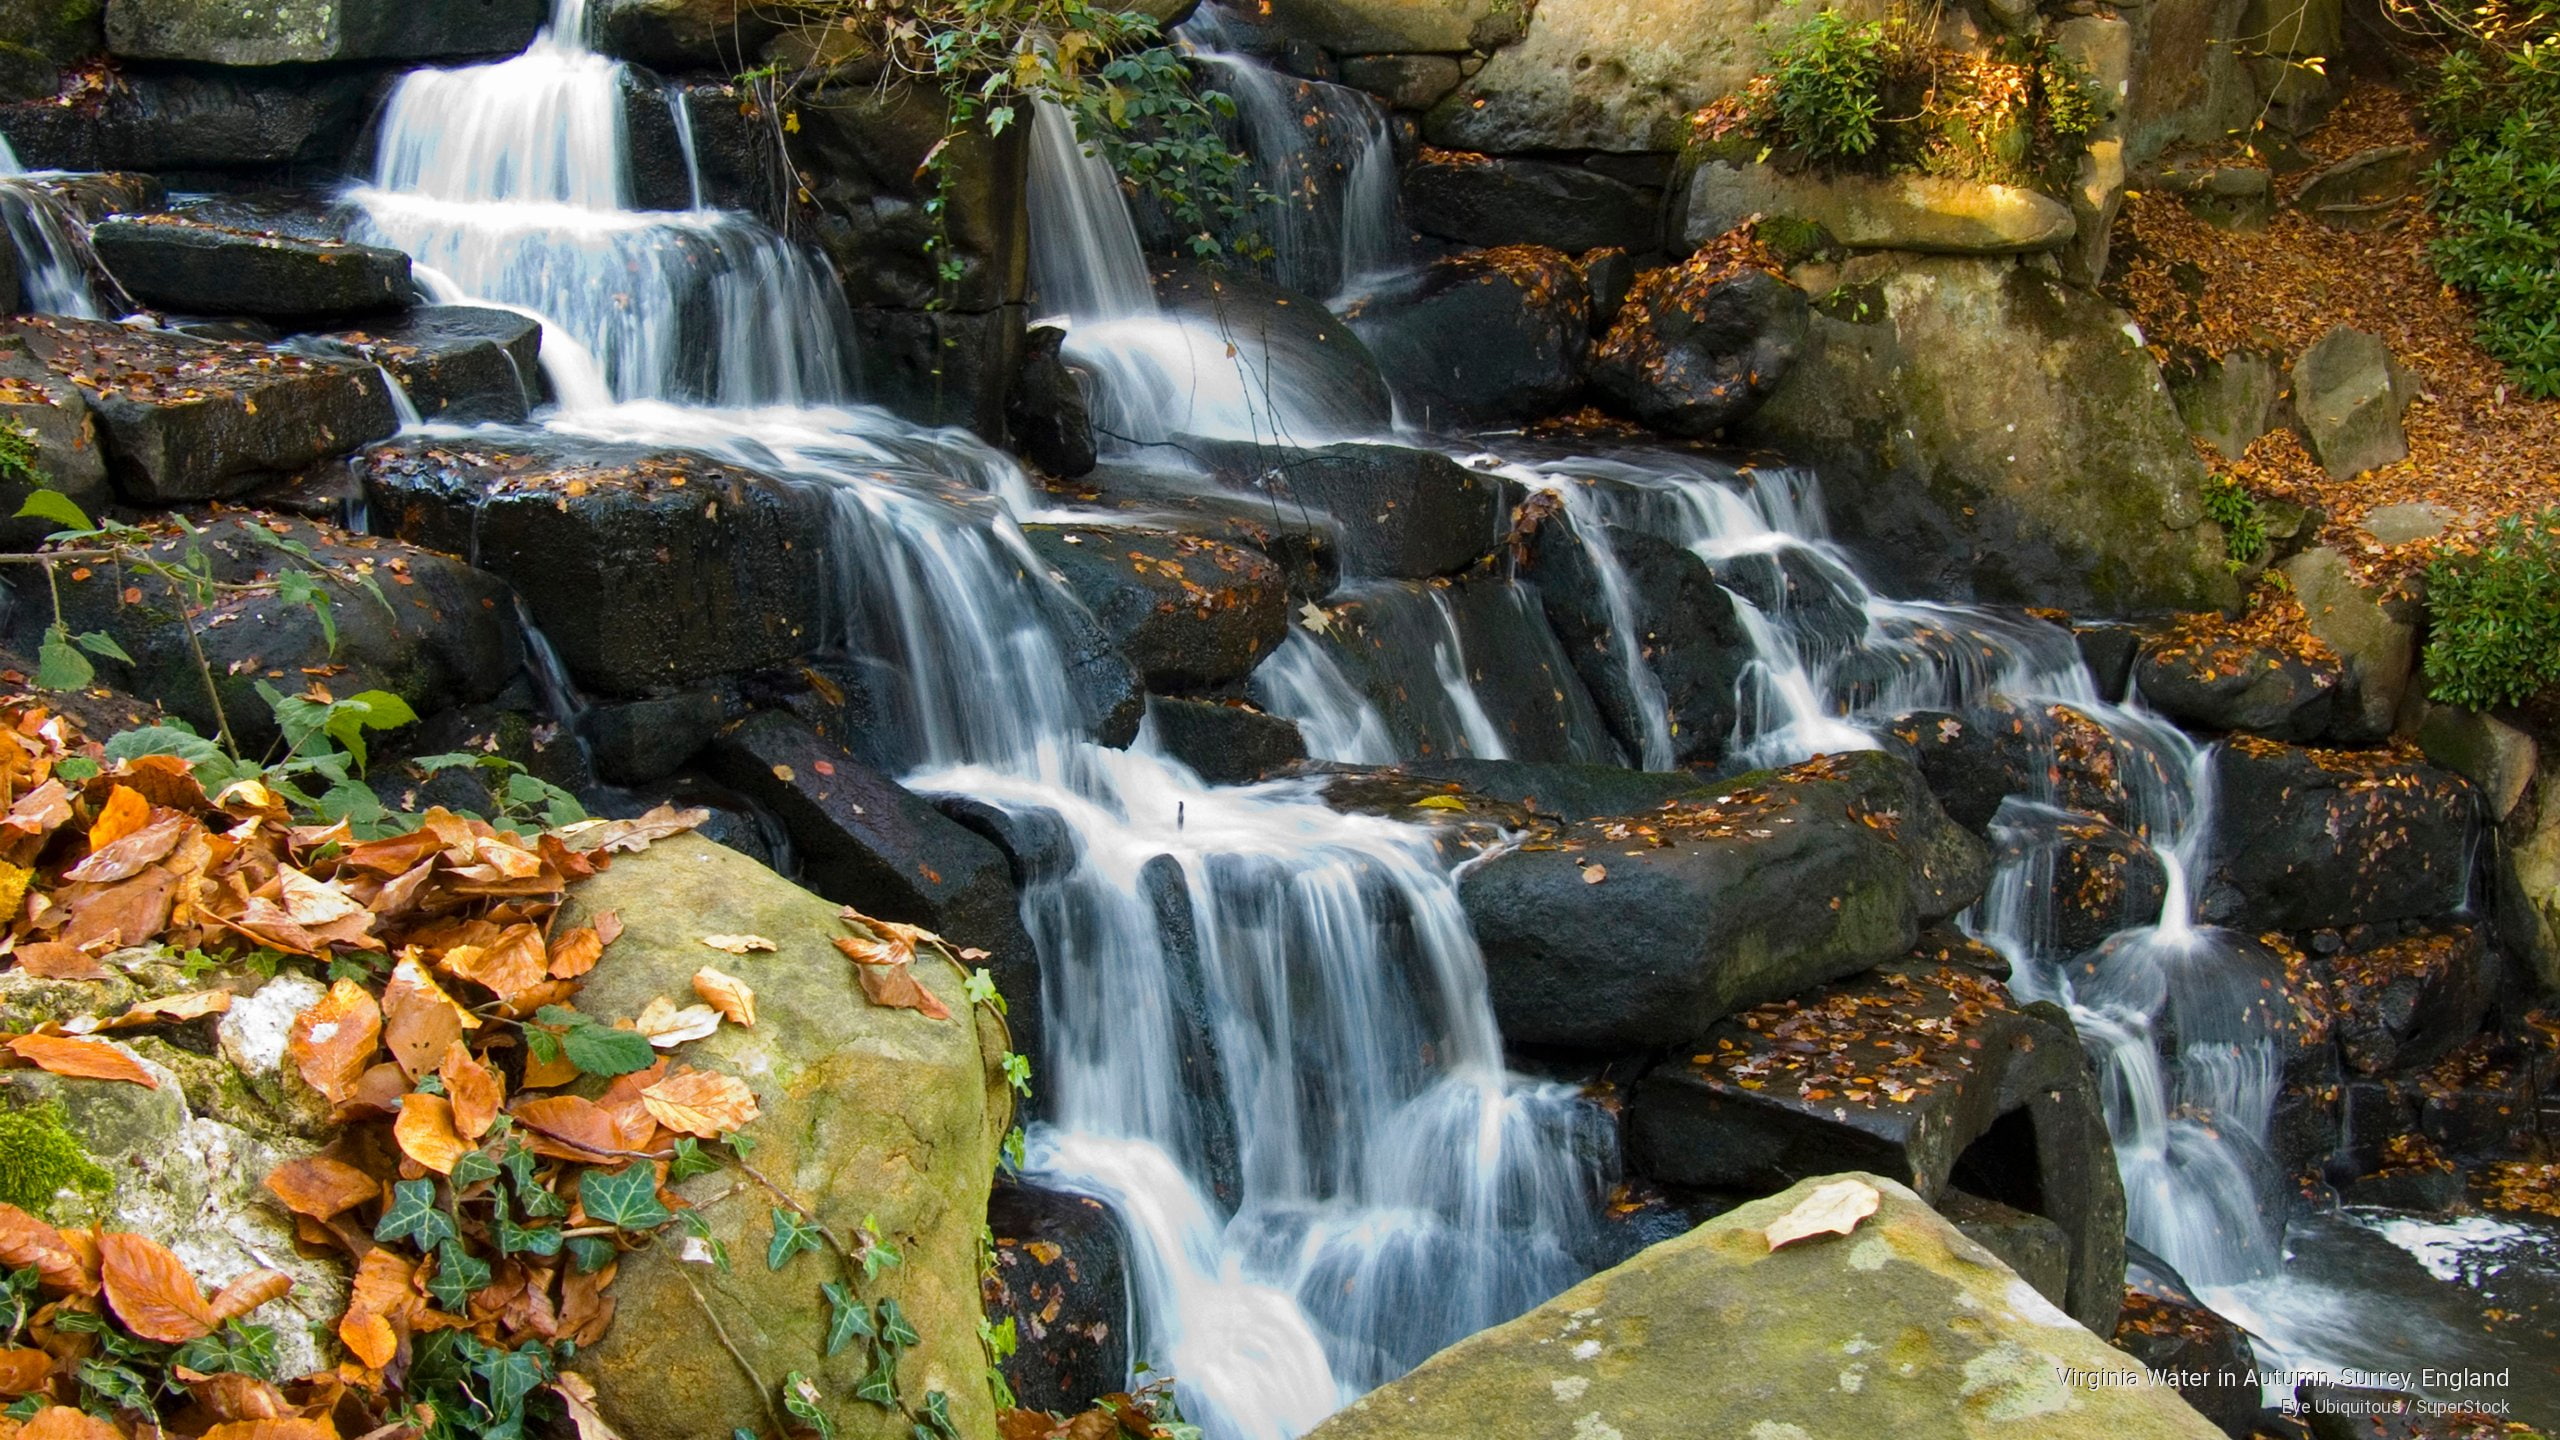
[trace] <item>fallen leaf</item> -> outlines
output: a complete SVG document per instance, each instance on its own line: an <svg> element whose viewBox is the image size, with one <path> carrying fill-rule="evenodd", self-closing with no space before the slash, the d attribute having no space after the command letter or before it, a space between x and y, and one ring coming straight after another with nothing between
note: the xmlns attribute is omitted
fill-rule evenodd
<svg viewBox="0 0 2560 1440"><path fill-rule="evenodd" d="M715 934L699 937L704 945L734 955L744 955L755 951L778 952L778 944L773 940L753 934Z"/></svg>
<svg viewBox="0 0 2560 1440"><path fill-rule="evenodd" d="M597 1409L597 1393L592 1383L576 1371L563 1371L550 1388L560 1397L577 1432L577 1440L623 1440L604 1420Z"/></svg>
<svg viewBox="0 0 2560 1440"><path fill-rule="evenodd" d="M451 1104L446 1097L413 1091L404 1097L393 1129L401 1151L412 1160L439 1174L450 1174L455 1161L472 1148L456 1131Z"/></svg>
<svg viewBox="0 0 2560 1440"><path fill-rule="evenodd" d="M63 873L65 881L107 883L127 879L169 854L189 831L201 829L200 823L193 817L174 811L162 812L147 825L99 849Z"/></svg>
<svg viewBox="0 0 2560 1440"><path fill-rule="evenodd" d="M1764 1231L1770 1251L1824 1233L1848 1234L1866 1217L1878 1211L1882 1194L1873 1186L1855 1179L1842 1179L1818 1186Z"/></svg>
<svg viewBox="0 0 2560 1440"><path fill-rule="evenodd" d="M583 850L636 853L658 840L696 828L709 819L710 811L698 808L679 811L670 805L660 805L637 819L585 822L556 831L563 842Z"/></svg>
<svg viewBox="0 0 2560 1440"><path fill-rule="evenodd" d="M9 1049L23 1059L53 1074L132 1083L156 1090L159 1083L135 1059L111 1043L103 1041L29 1034L15 1037L6 1042Z"/></svg>
<svg viewBox="0 0 2560 1440"><path fill-rule="evenodd" d="M707 1005L696 1005L679 1008L664 995L651 1000L634 1022L634 1026L656 1048L667 1049L689 1041L705 1038L714 1033L721 1021L721 1013Z"/></svg>
<svg viewBox="0 0 2560 1440"><path fill-rule="evenodd" d="M729 1021L744 1027L755 1025L755 993L746 983L713 967L706 966L697 970L692 981L695 994Z"/></svg>
<svg viewBox="0 0 2560 1440"><path fill-rule="evenodd" d="M217 1423L237 1421L282 1418L294 1410L274 1384L243 1373L224 1371L185 1381L190 1394Z"/></svg>
<svg viewBox="0 0 2560 1440"><path fill-rule="evenodd" d="M464 1033L466 1014L418 960L403 956L382 992L383 1039L393 1058L413 1081L438 1065L449 1048Z"/></svg>
<svg viewBox="0 0 2560 1440"><path fill-rule="evenodd" d="M122 1433L111 1424L68 1406L53 1405L40 1410L16 1431L16 1440L124 1440Z"/></svg>
<svg viewBox="0 0 2560 1440"><path fill-rule="evenodd" d="M398 1351L399 1337L395 1324L417 1311L418 1298L410 1285L415 1268L386 1244L365 1252L354 1276L349 1304L336 1329L341 1340L368 1368L378 1369L389 1364Z"/></svg>
<svg viewBox="0 0 2560 1440"><path fill-rule="evenodd" d="M88 831L88 849L92 854L141 829L149 820L151 804L144 796L129 786L117 784L112 789Z"/></svg>
<svg viewBox="0 0 2560 1440"><path fill-rule="evenodd" d="M19 971L34 978L68 980L100 980L113 978L114 973L76 946L59 942L41 942L19 946L13 955Z"/></svg>
<svg viewBox="0 0 2560 1440"><path fill-rule="evenodd" d="M594 927L602 944L609 947L623 934L623 924L617 910L606 910L596 915L594 922Z"/></svg>
<svg viewBox="0 0 2560 1440"><path fill-rule="evenodd" d="M521 1125L535 1132L530 1141L538 1154L579 1161L619 1158L625 1148L625 1133L612 1112L580 1096L548 1095L519 1099L509 1111Z"/></svg>
<svg viewBox="0 0 2560 1440"><path fill-rule="evenodd" d="M53 1356L43 1350L21 1347L0 1348L0 1396L16 1397L41 1388L51 1372L54 1362Z"/></svg>
<svg viewBox="0 0 2560 1440"><path fill-rule="evenodd" d="M476 1143L489 1129L504 1100L504 1088L502 1078L457 1040L449 1046L438 1072L450 1100L455 1129L465 1139Z"/></svg>
<svg viewBox="0 0 2560 1440"><path fill-rule="evenodd" d="M950 1009L912 974L912 948L902 944L866 943L849 936L837 936L833 943L855 962L857 976L868 1001L879 1006L914 1009L932 1020L949 1019Z"/></svg>
<svg viewBox="0 0 2560 1440"><path fill-rule="evenodd" d="M137 1002L122 1013L102 1023L98 1028L107 1031L157 1024L185 1022L208 1015L226 1013L231 1007L234 997L229 991L212 990Z"/></svg>
<svg viewBox="0 0 2560 1440"><path fill-rule="evenodd" d="M365 911L364 906L334 884L313 878L288 866L279 872L278 879L283 904L287 914L296 924L308 927L320 927Z"/></svg>
<svg viewBox="0 0 2560 1440"><path fill-rule="evenodd" d="M94 1293L96 1285L88 1270L61 1231L16 1206L0 1202L0 1265L13 1269L35 1268L44 1284L81 1293Z"/></svg>
<svg viewBox="0 0 2560 1440"><path fill-rule="evenodd" d="M1584 884L1600 884L1607 878L1607 871L1605 865L1593 864L1583 868L1581 877Z"/></svg>
<svg viewBox="0 0 2560 1440"><path fill-rule="evenodd" d="M216 1425L206 1430L200 1440L340 1440L334 1423L326 1415L309 1417L280 1417L228 1422Z"/></svg>
<svg viewBox="0 0 2560 1440"><path fill-rule="evenodd" d="M490 989L501 1001L509 1001L549 979L549 958L539 931L527 922L509 927L488 947L461 945L446 952L445 963L454 973Z"/></svg>
<svg viewBox="0 0 2560 1440"><path fill-rule="evenodd" d="M689 1071L664 1078L640 1093L647 1112L666 1128L705 1139L717 1139L742 1128L760 1115L755 1097L745 1084L733 1076L709 1072Z"/></svg>
<svg viewBox="0 0 2560 1440"><path fill-rule="evenodd" d="M294 1284L290 1276L274 1269L260 1269L248 1273L223 1286L210 1300L210 1310L217 1324L248 1314L263 1305L288 1293Z"/></svg>
<svg viewBox="0 0 2560 1440"><path fill-rule="evenodd" d="M323 1221L380 1197L381 1182L359 1168L328 1156L315 1155L283 1163L266 1177L263 1183L292 1213Z"/></svg>
<svg viewBox="0 0 2560 1440"><path fill-rule="evenodd" d="M352 979L336 980L325 997L296 1016L289 1033L287 1048L304 1079L335 1104L353 1096L376 1051L382 1031L382 1014L372 994Z"/></svg>
<svg viewBox="0 0 2560 1440"><path fill-rule="evenodd" d="M174 1345L209 1334L219 1323L192 1276L174 1254L148 1238L124 1232L102 1231L99 1236L104 1286L108 1304L128 1329L146 1339Z"/></svg>
<svg viewBox="0 0 2560 1440"><path fill-rule="evenodd" d="M574 979L591 971L601 956L605 943L595 928L583 926L570 930L553 941L550 947L549 974L555 979Z"/></svg>

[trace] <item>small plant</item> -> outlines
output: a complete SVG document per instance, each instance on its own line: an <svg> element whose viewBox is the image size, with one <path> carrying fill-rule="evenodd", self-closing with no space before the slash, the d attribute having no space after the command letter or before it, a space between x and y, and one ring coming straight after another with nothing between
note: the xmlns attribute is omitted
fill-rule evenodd
<svg viewBox="0 0 2560 1440"><path fill-rule="evenodd" d="M2228 478L2215 478L2204 486L2202 501L2205 515L2223 528L2225 546L2231 568L2237 571L2263 558L2267 552L2268 540L2262 510L2254 494Z"/></svg>
<svg viewBox="0 0 2560 1440"><path fill-rule="evenodd" d="M1771 53L1766 105L1784 139L1818 161L1866 157L1878 143L1889 49L1883 21L1856 21L1837 10L1818 10Z"/></svg>
<svg viewBox="0 0 2560 1440"><path fill-rule="evenodd" d="M2425 109L2430 127L2451 146L2435 170L2435 204L2444 226L2430 253L2440 275L2478 303L2478 340L2529 396L2560 397L2560 43L2547 10L2524 22L2485 25L2440 65Z"/></svg>
<svg viewBox="0 0 2560 1440"><path fill-rule="evenodd" d="M2478 710L2523 703L2560 680L2560 508L2530 519L2503 519L2490 543L2474 554L2438 556L2427 573L2431 633L2423 666L2435 700Z"/></svg>

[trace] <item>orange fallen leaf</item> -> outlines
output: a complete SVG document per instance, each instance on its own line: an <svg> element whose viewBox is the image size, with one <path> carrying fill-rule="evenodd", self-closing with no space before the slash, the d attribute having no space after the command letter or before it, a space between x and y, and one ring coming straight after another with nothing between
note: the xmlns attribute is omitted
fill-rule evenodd
<svg viewBox="0 0 2560 1440"><path fill-rule="evenodd" d="M549 958L539 931L528 922L510 926L488 947L458 945L446 953L445 963L454 973L490 989L501 1001L508 1001L549 979Z"/></svg>
<svg viewBox="0 0 2560 1440"><path fill-rule="evenodd" d="M438 1072L451 1103L454 1128L465 1139L476 1143L490 1128L505 1098L502 1078L457 1040L449 1045Z"/></svg>
<svg viewBox="0 0 2560 1440"><path fill-rule="evenodd" d="M410 1285L415 1268L386 1245L373 1248L364 1255L354 1276L349 1304L336 1330L347 1349L368 1367L378 1369L389 1364L398 1352L399 1334L395 1325L417 1311L418 1298Z"/></svg>
<svg viewBox="0 0 2560 1440"><path fill-rule="evenodd" d="M334 1423L326 1416L310 1417L276 1417L227 1422L215 1425L205 1431L200 1440L339 1440L339 1433Z"/></svg>
<svg viewBox="0 0 2560 1440"><path fill-rule="evenodd" d="M1875 1213L1881 1204L1881 1193L1873 1186L1855 1179L1842 1179L1817 1186L1791 1209L1763 1231L1771 1251L1807 1238L1826 1233L1849 1234L1866 1217Z"/></svg>
<svg viewBox="0 0 2560 1440"><path fill-rule="evenodd" d="M706 1139L717 1139L742 1128L761 1114L754 1095L743 1082L733 1076L709 1072L685 1071L668 1077L641 1091L641 1099L649 1114L668 1129Z"/></svg>
<svg viewBox="0 0 2560 1440"><path fill-rule="evenodd" d="M140 829L148 822L151 809L149 800L129 786L118 784L113 787L88 832L88 850L92 855Z"/></svg>
<svg viewBox="0 0 2560 1440"><path fill-rule="evenodd" d="M563 1371L550 1388L560 1397L577 1433L577 1440L623 1440L603 1419L597 1407L597 1393L591 1382L576 1371Z"/></svg>
<svg viewBox="0 0 2560 1440"><path fill-rule="evenodd" d="M466 1027L466 1015L419 960L403 957L395 967L381 997L384 1043L412 1081L437 1066L451 1044L460 1038Z"/></svg>
<svg viewBox="0 0 2560 1440"><path fill-rule="evenodd" d="M53 1074L138 1084L156 1090L159 1083L134 1059L110 1042L31 1034L13 1037L6 1046L21 1058Z"/></svg>
<svg viewBox="0 0 2560 1440"><path fill-rule="evenodd" d="M359 1168L331 1157L315 1155L287 1162L270 1173L263 1183L291 1212L324 1221L381 1195L381 1182Z"/></svg>
<svg viewBox="0 0 2560 1440"><path fill-rule="evenodd" d="M102 1023L98 1028L107 1031L157 1024L185 1022L208 1015L226 1013L231 1007L234 997L229 991L212 990L137 1002L121 1014Z"/></svg>
<svg viewBox="0 0 2560 1440"><path fill-rule="evenodd" d="M525 1127L535 1132L530 1141L538 1154L575 1160L617 1158L626 1148L624 1131L611 1112L580 1096L548 1095L518 1100L509 1112Z"/></svg>
<svg viewBox="0 0 2560 1440"><path fill-rule="evenodd" d="M697 969L692 981L694 992L723 1017L739 1026L752 1027L755 1023L755 993L745 982L710 966Z"/></svg>
<svg viewBox="0 0 2560 1440"><path fill-rule="evenodd" d="M23 1347L0 1348L0 1396L17 1397L41 1388L53 1369L54 1357L45 1351Z"/></svg>
<svg viewBox="0 0 2560 1440"><path fill-rule="evenodd" d="M439 1174L450 1174L455 1161L473 1148L456 1132L451 1104L446 1097L413 1091L404 1097L393 1130L402 1152L417 1163Z"/></svg>
<svg viewBox="0 0 2560 1440"><path fill-rule="evenodd" d="M553 979L574 979L591 971L601 956L605 942L595 927L581 926L570 930L558 937L550 947L549 973Z"/></svg>
<svg viewBox="0 0 2560 1440"><path fill-rule="evenodd" d="M16 1431L16 1440L125 1440L121 1432L114 1426L73 1407L53 1405L39 1411Z"/></svg>
<svg viewBox="0 0 2560 1440"><path fill-rule="evenodd" d="M186 1380L187 1388L194 1399L218 1423L246 1420L283 1418L294 1410L278 1388L271 1383L240 1372L224 1371Z"/></svg>
<svg viewBox="0 0 2560 1440"><path fill-rule="evenodd" d="M175 1344L209 1335L219 1321L184 1264L166 1248L145 1237L124 1232L103 1231L98 1235L107 1303L127 1328L146 1339Z"/></svg>
<svg viewBox="0 0 2560 1440"><path fill-rule="evenodd" d="M260 1269L248 1273L223 1286L208 1303L217 1324L249 1313L261 1306L288 1293L293 1287L293 1280L283 1272L271 1269Z"/></svg>
<svg viewBox="0 0 2560 1440"><path fill-rule="evenodd" d="M855 962L857 976L868 1001L879 1006L913 1009L933 1020L949 1019L950 1009L913 975L910 946L876 942L864 942L849 936L834 937L834 945Z"/></svg>
<svg viewBox="0 0 2560 1440"><path fill-rule="evenodd" d="M114 973L78 947L60 942L39 942L19 946L14 953L17 968L26 974L38 978L68 980L99 980L113 978Z"/></svg>
<svg viewBox="0 0 2560 1440"><path fill-rule="evenodd" d="M65 871L62 878L69 881L107 883L127 879L168 855L189 832L203 829L195 818L175 811L162 811L142 827L97 850Z"/></svg>
<svg viewBox="0 0 2560 1440"><path fill-rule="evenodd" d="M351 979L339 979L325 996L296 1016L288 1035L288 1050L304 1079L333 1102L343 1102L353 1095L377 1048L382 1029L382 1014L372 994Z"/></svg>

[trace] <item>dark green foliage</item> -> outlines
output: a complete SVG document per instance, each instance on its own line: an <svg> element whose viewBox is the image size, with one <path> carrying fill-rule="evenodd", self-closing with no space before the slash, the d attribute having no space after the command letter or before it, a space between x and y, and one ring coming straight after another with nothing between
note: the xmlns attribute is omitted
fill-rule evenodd
<svg viewBox="0 0 2560 1440"><path fill-rule="evenodd" d="M2263 516L2255 496L2231 480L2217 479L2207 483L2203 492L2203 506L2206 516L2223 527L2225 548L2234 567L2245 567L2266 555L2268 542Z"/></svg>
<svg viewBox="0 0 2560 1440"><path fill-rule="evenodd" d="M2475 555L2438 557L2427 576L2431 630L2423 665L2435 700L2479 710L2521 703L2560 680L2560 510L2547 510L2531 521L2511 517L2501 522L2495 538Z"/></svg>
<svg viewBox="0 0 2560 1440"><path fill-rule="evenodd" d="M2451 146L2434 173L2442 233L2430 249L2440 275L2473 297L2479 307L2478 337L2484 349L2503 362L2522 391L2539 397L2560 397L2560 37L2552 36L2552 17L2546 13L2533 28L2537 36L2506 47L2480 43L2443 61L2425 108L2430 127Z"/></svg>
<svg viewBox="0 0 2560 1440"><path fill-rule="evenodd" d="M1769 102L1778 128L1788 142L1818 161L1864 157L1878 145L1888 46L1882 21L1855 21L1837 10L1819 10L1771 52Z"/></svg>

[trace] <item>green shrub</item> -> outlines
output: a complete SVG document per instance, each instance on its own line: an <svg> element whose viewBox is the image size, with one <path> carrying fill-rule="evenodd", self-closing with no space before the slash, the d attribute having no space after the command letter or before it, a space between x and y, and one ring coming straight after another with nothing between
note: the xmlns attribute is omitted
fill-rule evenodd
<svg viewBox="0 0 2560 1440"><path fill-rule="evenodd" d="M1817 11L1771 53L1768 91L1770 111L1784 140L1818 161L1864 157L1877 146L1888 46L1882 21L1855 21L1835 9Z"/></svg>
<svg viewBox="0 0 2560 1440"><path fill-rule="evenodd" d="M2231 480L2218 478L2205 486L2202 498L2206 516L2223 527L2226 551L2234 568L2243 568L2266 555L2268 539L2260 506L2252 493Z"/></svg>
<svg viewBox="0 0 2560 1440"><path fill-rule="evenodd" d="M2521 703L2560 680L2560 508L2528 521L2512 517L2502 521L2492 542L2475 554L2441 556L2432 563L2427 578L2431 630L2423 667L2434 699L2478 710Z"/></svg>
<svg viewBox="0 0 2560 1440"><path fill-rule="evenodd" d="M2507 366L2515 383L2529 395L2560 398L2560 39L2547 35L2501 48L2483 43L2450 56L2439 68L2426 108L2430 127L2451 146L2435 170L2436 204L2444 225L2431 256L2442 278L2471 295L2478 306L2478 336L2481 346Z"/></svg>

